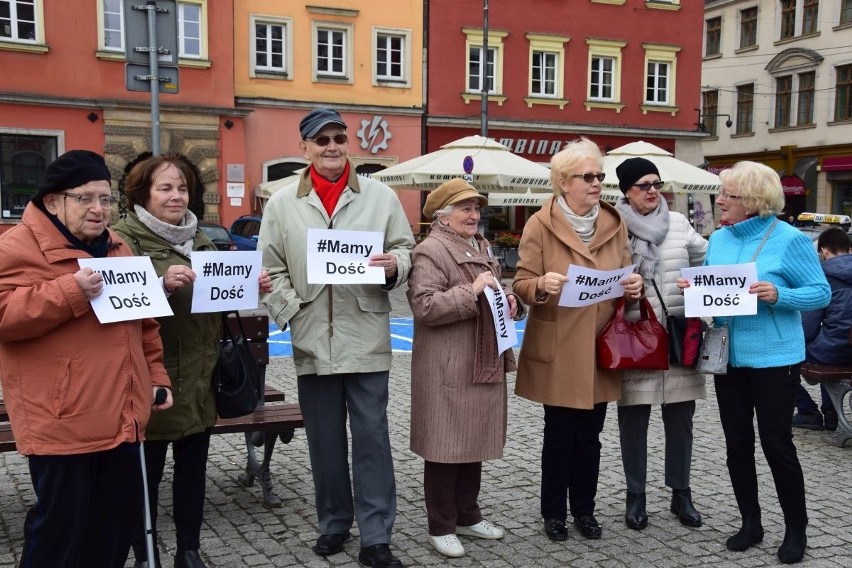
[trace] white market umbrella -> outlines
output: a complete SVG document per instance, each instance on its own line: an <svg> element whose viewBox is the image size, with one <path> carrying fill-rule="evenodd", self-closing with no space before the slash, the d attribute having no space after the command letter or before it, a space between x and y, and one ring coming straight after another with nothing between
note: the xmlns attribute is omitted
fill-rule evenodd
<svg viewBox="0 0 852 568"><path fill-rule="evenodd" d="M546 167L514 154L505 146L489 138L473 135L445 144L439 150L409 160L372 174L372 177L394 188L403 188L423 190L432 190L448 180L458 177L465 178L464 164L466 156L471 158L473 167L468 181L483 193L522 193L527 191L551 193L550 170Z"/></svg>
<svg viewBox="0 0 852 568"><path fill-rule="evenodd" d="M676 158L669 152L652 144L642 141L630 143L610 151L604 158L604 171L607 177L603 183L604 193L614 190L620 196L616 171L617 166L627 159L635 157L643 157L654 163L660 172L660 179L666 183L661 191L677 193L715 194L719 192L721 183L717 175L692 165Z"/></svg>
<svg viewBox="0 0 852 568"><path fill-rule="evenodd" d="M551 197L552 193L534 193L530 191L524 193L492 193L488 194L488 205L496 207L516 206L539 207L543 205L545 201ZM619 191L605 190L601 192L601 199L610 203L614 203L623 194Z"/></svg>

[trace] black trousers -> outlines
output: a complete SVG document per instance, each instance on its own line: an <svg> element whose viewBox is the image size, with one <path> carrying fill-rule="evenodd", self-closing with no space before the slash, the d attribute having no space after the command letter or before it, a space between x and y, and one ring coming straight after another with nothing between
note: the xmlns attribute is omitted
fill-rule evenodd
<svg viewBox="0 0 852 568"><path fill-rule="evenodd" d="M695 408L695 401L686 401L677 403L660 405L665 434L665 484L673 489L686 489L690 487L690 476L693 440L693 419ZM651 409L651 405L633 405L629 406L618 406L618 420L622 460L625 472L627 491L636 494L645 493L647 474L647 435Z"/></svg>
<svg viewBox="0 0 852 568"><path fill-rule="evenodd" d="M786 526L803 527L808 521L806 509L804 480L793 439L791 418L799 380L800 364L758 369L729 367L727 375L715 375L715 386L721 421L727 444L727 463L734 492L741 515L745 518L760 515L755 457L755 435L753 421L756 413L760 442L770 468Z"/></svg>
<svg viewBox="0 0 852 568"><path fill-rule="evenodd" d="M541 516L546 519L554 518L566 520L569 506L571 515L577 517L594 514L596 492L599 474L601 445L599 439L605 419L607 403L595 404L593 410L586 410L544 405L544 437L542 454Z"/></svg>
<svg viewBox="0 0 852 568"><path fill-rule="evenodd" d="M94 453L64 456L29 456L29 468L37 502L27 513L24 526L24 544L20 568L123 568L143 504L142 478L138 444L124 443L113 449Z"/></svg>
<svg viewBox="0 0 852 568"><path fill-rule="evenodd" d="M177 550L198 550L200 545L200 533L203 516L206 482L206 467L211 434L210 429L173 441L157 440L144 442L152 527L156 536L157 520L157 505L159 497L159 487L164 472L168 447L171 443L174 462L173 488L173 512L176 531L176 540ZM144 517L140 515L133 542L134 557L138 560L147 560L147 554L144 533Z"/></svg>
<svg viewBox="0 0 852 568"><path fill-rule="evenodd" d="M464 463L442 463L425 461L424 470L424 495L430 536L439 536L454 534L457 526L472 526L482 521L482 515L477 501L480 491L482 462Z"/></svg>

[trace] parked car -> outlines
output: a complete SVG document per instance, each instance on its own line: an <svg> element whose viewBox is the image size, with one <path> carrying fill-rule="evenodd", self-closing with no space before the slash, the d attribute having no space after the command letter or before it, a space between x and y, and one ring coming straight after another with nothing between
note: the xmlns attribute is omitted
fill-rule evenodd
<svg viewBox="0 0 852 568"><path fill-rule="evenodd" d="M798 215L795 221L795 226L801 231L810 237L813 242L815 247L820 234L825 230L831 227L837 227L847 232L852 243L852 219L849 215L826 214L803 212Z"/></svg>
<svg viewBox="0 0 852 568"><path fill-rule="evenodd" d="M239 249L226 228L216 223L205 221L198 221L198 228L207 235L219 251L232 251Z"/></svg>
<svg viewBox="0 0 852 568"><path fill-rule="evenodd" d="M235 220L232 224L230 231L231 237L236 244L238 250L246 250L253 251L257 249L257 243L261 220L261 216L251 215L244 215Z"/></svg>

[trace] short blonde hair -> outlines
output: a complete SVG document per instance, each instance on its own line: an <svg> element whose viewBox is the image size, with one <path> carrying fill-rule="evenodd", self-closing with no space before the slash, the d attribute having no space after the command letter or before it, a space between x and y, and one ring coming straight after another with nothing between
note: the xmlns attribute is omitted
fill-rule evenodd
<svg viewBox="0 0 852 568"><path fill-rule="evenodd" d="M755 212L762 217L775 216L784 209L785 201L783 190L779 175L772 168L760 163L749 161L739 161L732 168L726 169L719 173L719 177L722 182L733 184L737 189L743 205L748 212Z"/></svg>
<svg viewBox="0 0 852 568"><path fill-rule="evenodd" d="M597 160L599 169L603 169L603 156L598 146L589 139L585 137L581 137L565 144L564 148L554 155L551 160L551 169L550 178L554 193L559 195L559 180L566 177L579 173L579 169L581 162L589 158Z"/></svg>

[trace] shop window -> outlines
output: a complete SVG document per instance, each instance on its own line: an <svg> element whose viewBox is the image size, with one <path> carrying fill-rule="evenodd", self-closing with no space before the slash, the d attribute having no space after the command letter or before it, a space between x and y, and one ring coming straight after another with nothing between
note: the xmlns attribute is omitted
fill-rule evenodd
<svg viewBox="0 0 852 568"><path fill-rule="evenodd" d="M57 158L60 134L40 135L27 134L0 131L0 201L2 205L2 218L20 218L29 200L37 191L37 185L44 175L47 165Z"/></svg>

